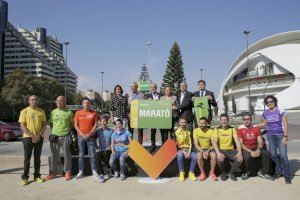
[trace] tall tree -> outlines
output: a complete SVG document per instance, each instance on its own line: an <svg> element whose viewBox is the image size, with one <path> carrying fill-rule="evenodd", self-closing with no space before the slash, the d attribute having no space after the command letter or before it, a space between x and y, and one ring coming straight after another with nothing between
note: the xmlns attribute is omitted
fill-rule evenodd
<svg viewBox="0 0 300 200"><path fill-rule="evenodd" d="M139 81L149 81L150 80L148 68L146 64L145 63L142 65L141 72L141 73L139 77Z"/></svg>
<svg viewBox="0 0 300 200"><path fill-rule="evenodd" d="M49 114L51 110L55 107L55 100L57 96L64 94L64 87L56 80L51 80L43 78L39 78L31 77L22 70L16 70L6 76L4 84L2 88L1 94L3 99L14 111L7 114L15 113L19 113L21 109L22 109L28 105L28 98L30 94L36 94L39 98L39 106L45 110L47 115Z"/></svg>
<svg viewBox="0 0 300 200"><path fill-rule="evenodd" d="M174 42L174 43L170 51L169 59L167 63L167 67L164 75L163 78L162 88L161 89L165 88L167 86L171 86L174 88L175 92L179 92L179 86L180 82L185 81L185 77L184 73L183 62L181 53L180 48L177 42Z"/></svg>

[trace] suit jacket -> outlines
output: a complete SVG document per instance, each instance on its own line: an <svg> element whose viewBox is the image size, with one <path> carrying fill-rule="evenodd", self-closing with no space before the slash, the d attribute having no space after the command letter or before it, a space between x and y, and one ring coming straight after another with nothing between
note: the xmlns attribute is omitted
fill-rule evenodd
<svg viewBox="0 0 300 200"><path fill-rule="evenodd" d="M211 96L212 98L213 99L208 101L209 107L209 114L208 119L210 123L212 119L212 111L211 106L217 107L217 103L214 96L214 93L210 91L206 90L205 96ZM200 93L201 92L197 91L192 94L196 97L200 97Z"/></svg>
<svg viewBox="0 0 300 200"><path fill-rule="evenodd" d="M192 98L193 94L190 92L186 91L183 99L182 102L180 102L181 98L181 93L177 94L178 106L179 113L179 117L183 117L187 119L188 122L192 122L193 120L193 114L192 110L193 106Z"/></svg>
<svg viewBox="0 0 300 200"><path fill-rule="evenodd" d="M144 97L145 100L150 99L154 100L153 99L153 97L152 93L149 93L145 94L145 99ZM155 94L158 95L159 100L162 95L161 93L157 92L155 92Z"/></svg>

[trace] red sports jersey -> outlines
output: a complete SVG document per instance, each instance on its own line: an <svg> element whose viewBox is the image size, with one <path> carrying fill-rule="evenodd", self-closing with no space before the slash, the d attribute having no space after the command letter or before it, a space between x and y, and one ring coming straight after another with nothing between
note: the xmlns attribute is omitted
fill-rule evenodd
<svg viewBox="0 0 300 200"><path fill-rule="evenodd" d="M244 126L239 127L238 130L238 137L243 139L243 142L246 147L250 149L256 148L258 144L257 141L257 137L262 135L259 127L251 127L249 128L243 125Z"/></svg>

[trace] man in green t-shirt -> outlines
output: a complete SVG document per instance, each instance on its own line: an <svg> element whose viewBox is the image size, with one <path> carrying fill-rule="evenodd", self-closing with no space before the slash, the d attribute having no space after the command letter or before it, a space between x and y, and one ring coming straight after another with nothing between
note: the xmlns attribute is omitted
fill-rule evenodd
<svg viewBox="0 0 300 200"><path fill-rule="evenodd" d="M65 180L71 180L71 153L70 149L71 143L71 138L69 134L70 131L73 127L73 113L65 108L65 100L64 96L57 96L56 102L57 108L52 111L49 118L49 123L52 129L52 133L50 137L50 141L51 157L52 157L51 161L51 165L47 179L48 180L54 179L57 174L58 163L60 152L60 148L64 149L63 150L64 158L64 164Z"/></svg>

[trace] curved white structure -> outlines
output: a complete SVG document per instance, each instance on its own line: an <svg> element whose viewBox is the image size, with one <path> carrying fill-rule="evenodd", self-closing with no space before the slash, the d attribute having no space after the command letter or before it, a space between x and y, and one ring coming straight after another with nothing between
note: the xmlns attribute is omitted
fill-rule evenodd
<svg viewBox="0 0 300 200"><path fill-rule="evenodd" d="M264 110L263 100L266 95L275 95L278 99L280 108L287 109L300 109L300 30L277 34L266 38L265 38L255 43L249 47L249 67L247 67L247 49L236 58L226 76L219 93L218 102L219 113L223 113L226 109L229 111L244 111L249 110L249 100L254 109L259 112ZM248 88L250 82L250 99Z"/></svg>

